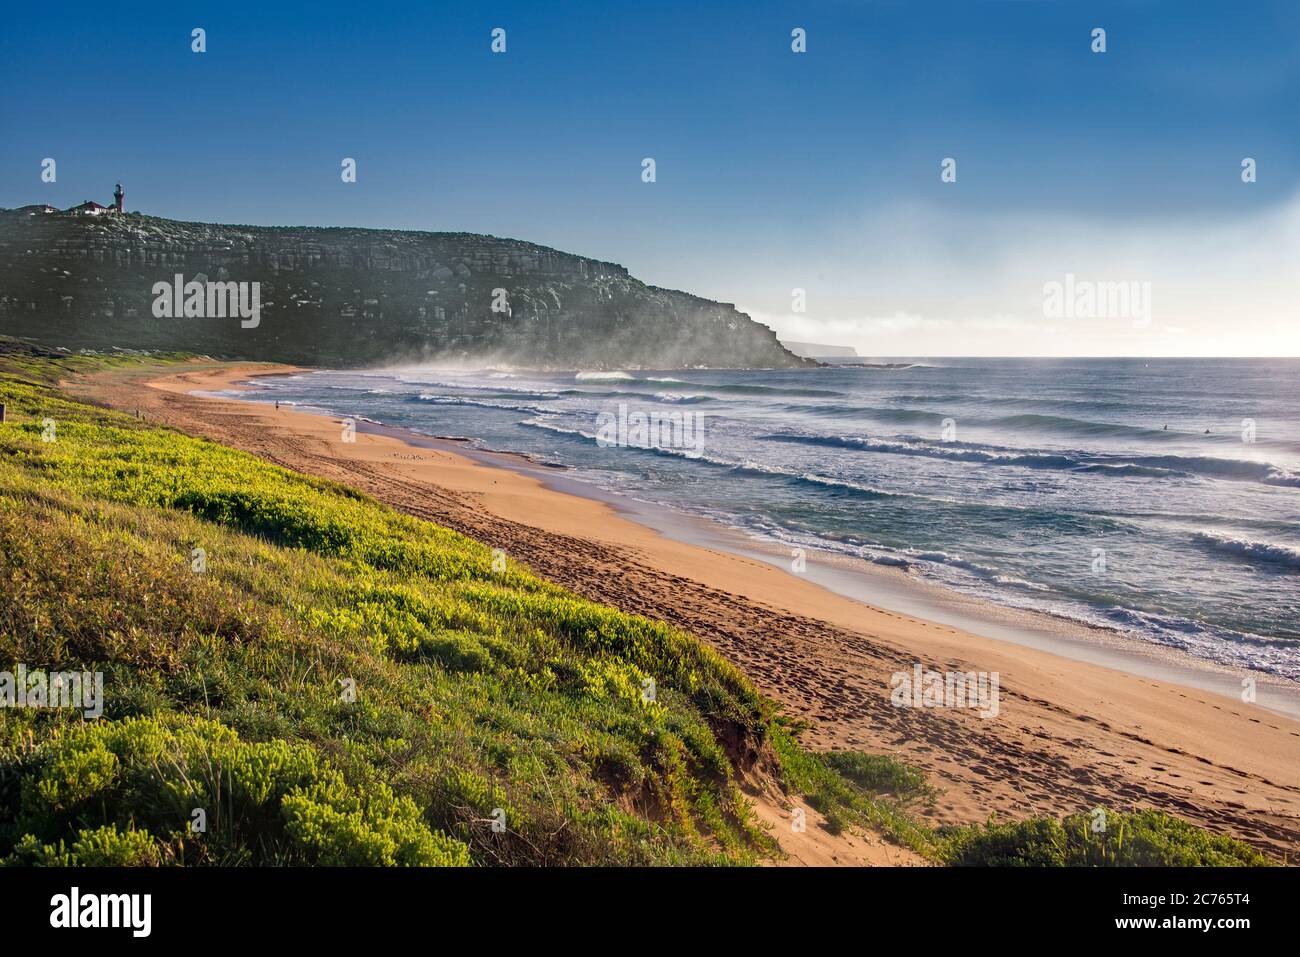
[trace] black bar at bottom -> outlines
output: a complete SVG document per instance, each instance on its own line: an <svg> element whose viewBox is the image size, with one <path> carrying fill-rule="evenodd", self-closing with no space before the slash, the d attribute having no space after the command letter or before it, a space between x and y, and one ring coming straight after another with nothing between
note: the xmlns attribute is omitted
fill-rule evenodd
<svg viewBox="0 0 1300 957"><path fill-rule="evenodd" d="M1253 931L1289 928L1298 886L1293 868L1247 869L986 870L926 868L817 870L761 868L757 869L355 870L306 869L30 870L0 869L0 915L7 939L30 947L33 937L117 940L129 947L157 942L214 945L251 940L315 943L334 948L352 941L373 945L376 937L459 927L472 936L539 938L569 929L594 942L593 933L628 934L667 941L683 933L734 938L780 930L856 935L865 945L888 927L915 930L918 949L951 931L950 944L978 939L1014 941L1017 935L1052 932L1071 942L1103 936L1184 939L1193 933L1226 945ZM69 925L100 918L127 926L90 928ZM148 895L148 936L143 936L144 900L100 895ZM71 918L74 886L79 914Z"/></svg>

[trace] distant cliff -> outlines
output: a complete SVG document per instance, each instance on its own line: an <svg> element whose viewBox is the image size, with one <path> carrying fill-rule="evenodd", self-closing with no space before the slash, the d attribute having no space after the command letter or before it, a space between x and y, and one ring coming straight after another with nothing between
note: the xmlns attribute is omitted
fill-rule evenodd
<svg viewBox="0 0 1300 957"><path fill-rule="evenodd" d="M230 226L180 222L133 213L94 215L28 209L0 211L0 333L35 338L49 346L185 350L217 356L348 367L430 359L455 359L557 368L789 367L814 364L783 349L772 332L729 305L647 285L630 277L626 268L523 242L481 235L344 228ZM171 283L179 273L186 282L259 283L260 317L254 328L236 318L156 316L157 282Z"/></svg>
<svg viewBox="0 0 1300 957"><path fill-rule="evenodd" d="M781 344L795 355L813 359L830 358L858 358L856 347L804 342L789 340L781 340Z"/></svg>

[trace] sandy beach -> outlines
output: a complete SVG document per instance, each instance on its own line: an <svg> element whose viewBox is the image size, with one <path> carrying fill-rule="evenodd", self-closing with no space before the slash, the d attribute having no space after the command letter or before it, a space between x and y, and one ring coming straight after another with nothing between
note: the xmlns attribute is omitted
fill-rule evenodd
<svg viewBox="0 0 1300 957"><path fill-rule="evenodd" d="M669 538L603 501L564 493L525 468L501 468L450 443L358 429L355 442L343 442L338 418L190 393L228 389L253 375L291 371L285 366L196 363L181 372L117 372L67 384L74 393L255 454L290 469L343 482L400 509L479 539L585 597L674 624L713 645L790 714L811 724L801 740L818 749L848 748L895 754L925 769L941 792L929 816L939 823L955 823L1043 814L1057 817L1097 806L1161 809L1252 843L1277 857L1294 859L1300 846L1300 721L1193 686L1097 664L872 606L765 560ZM973 709L898 707L891 703L891 675L922 669L999 673L1000 699L996 715L983 717ZM895 848L862 849L857 863L896 863L904 859ZM800 848L808 863L825 863L844 848Z"/></svg>

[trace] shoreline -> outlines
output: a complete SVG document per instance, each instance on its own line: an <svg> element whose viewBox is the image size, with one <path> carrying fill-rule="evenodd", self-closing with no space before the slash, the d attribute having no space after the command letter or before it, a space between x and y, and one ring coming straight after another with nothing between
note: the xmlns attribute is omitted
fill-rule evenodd
<svg viewBox="0 0 1300 957"><path fill-rule="evenodd" d="M936 583L913 578L905 572L872 565L845 555L808 548L804 578L822 588L868 606L967 631L979 637L1022 645L1072 660L1111 668L1136 677L1152 678L1219 695L1234 701L1240 700L1242 677L1256 678L1257 705L1280 715L1300 720L1300 685L1285 678L1245 669L1236 669L1172 648L1129 637L1119 632L1034 610L1007 606ZM789 576L790 550L778 542L762 539L704 517L608 492L557 467L542 466L517 453L466 449L456 451L483 464L529 474L557 492L606 503L621 515L678 542L762 561ZM367 424L367 431L381 431L417 444L428 437L402 428Z"/></svg>
<svg viewBox="0 0 1300 957"><path fill-rule="evenodd" d="M1075 661L1113 669L1135 677L1157 679L1239 702L1244 677L1256 679L1256 705L1284 717L1300 720L1300 684L1268 673L1234 668L1170 647L1128 636L1122 632L1036 610L1005 605L937 583L917 579L902 571L873 565L825 550L808 548L803 578L822 588L865 605L965 631L985 639L1010 642ZM476 448L472 437L432 436L408 428L357 418L356 431L390 437L408 445L450 452L490 468L504 469L535 478L551 490L606 505L626 519L677 542L763 562L789 576L790 548L693 513L611 492L574 475L567 467L542 464L524 453ZM292 406L304 415L335 416L328 408ZM252 391L252 387L230 382L221 392ZM289 373L270 372L245 378L273 377ZM230 398L196 392L204 398ZM261 404L260 399L238 400Z"/></svg>
<svg viewBox="0 0 1300 957"><path fill-rule="evenodd" d="M924 817L942 825L1045 814L1055 817L1097 806L1158 808L1294 859L1300 846L1300 723L1284 715L1156 676L1138 675L893 610L828 589L845 570L810 558L811 575L792 575L775 556L721 541L682 542L704 526L657 530L612 503L562 490L578 480L519 459L466 449L463 442L387 434L389 427L358 427L355 444L339 442L339 419L247 400L195 397L195 391L225 391L252 377L302 371L256 363L194 365L102 375L72 385L72 390L117 408L141 408L146 418L240 448L289 468L342 482L406 511L476 538L582 596L676 625L714 647L791 716L811 724L800 738L811 748L887 752L923 768L942 793ZM910 671L916 662L928 669L1000 673L1001 711L986 720L969 709L892 707L890 676Z"/></svg>

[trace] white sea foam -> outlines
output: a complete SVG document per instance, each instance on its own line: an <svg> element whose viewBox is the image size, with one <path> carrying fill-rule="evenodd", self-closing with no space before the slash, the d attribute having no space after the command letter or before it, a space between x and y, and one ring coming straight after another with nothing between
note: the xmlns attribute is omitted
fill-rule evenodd
<svg viewBox="0 0 1300 957"><path fill-rule="evenodd" d="M1216 551L1233 555L1252 562L1281 566L1300 570L1300 548L1280 544L1223 536L1207 532L1197 532L1193 537L1198 542Z"/></svg>
<svg viewBox="0 0 1300 957"><path fill-rule="evenodd" d="M620 371L611 371L607 372L597 371L582 371L577 373L574 377L576 381L584 382L621 381L629 381L634 379L633 375Z"/></svg>

